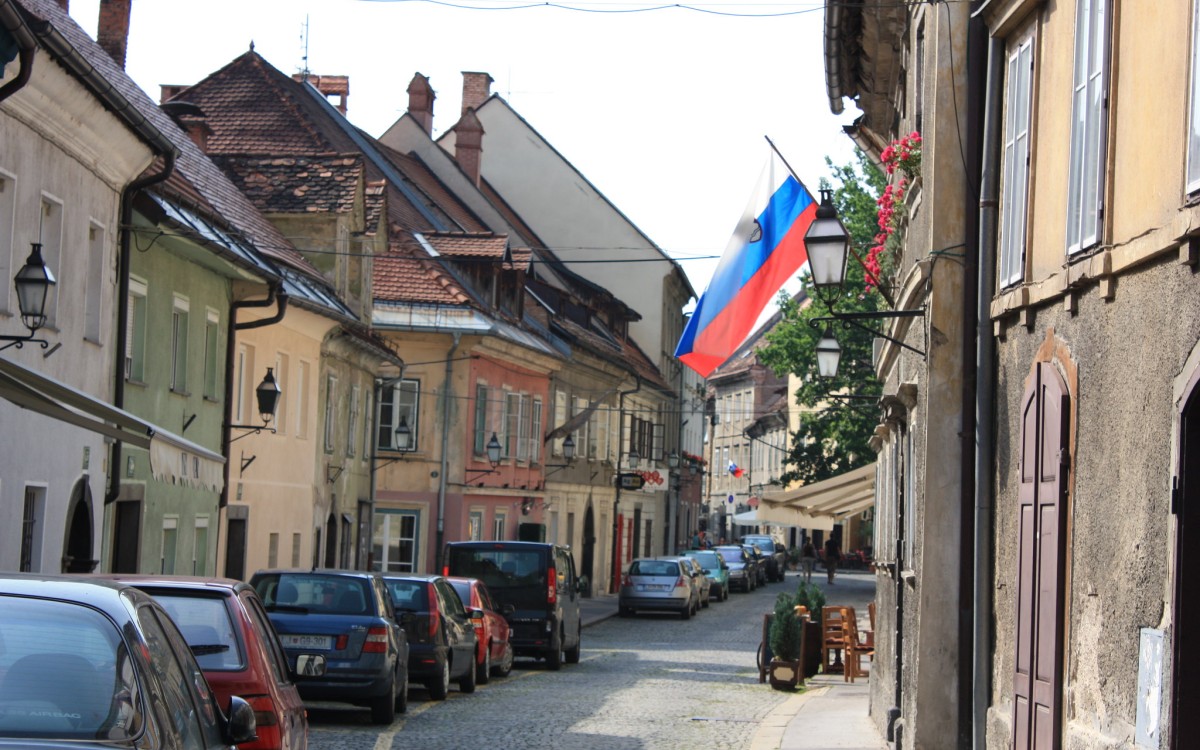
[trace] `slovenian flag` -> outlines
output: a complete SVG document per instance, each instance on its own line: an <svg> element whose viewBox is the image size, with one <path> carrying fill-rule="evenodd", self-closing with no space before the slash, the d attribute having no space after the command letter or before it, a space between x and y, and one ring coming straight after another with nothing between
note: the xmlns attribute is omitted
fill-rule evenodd
<svg viewBox="0 0 1200 750"><path fill-rule="evenodd" d="M759 182L706 290L698 302L675 351L675 356L705 378L731 356L751 332L762 311L784 285L808 259L803 237L815 217L817 203L807 189L790 171L773 150Z"/></svg>
<svg viewBox="0 0 1200 750"><path fill-rule="evenodd" d="M732 460L728 466L728 472L736 478L742 477L744 473L744 470L736 465Z"/></svg>

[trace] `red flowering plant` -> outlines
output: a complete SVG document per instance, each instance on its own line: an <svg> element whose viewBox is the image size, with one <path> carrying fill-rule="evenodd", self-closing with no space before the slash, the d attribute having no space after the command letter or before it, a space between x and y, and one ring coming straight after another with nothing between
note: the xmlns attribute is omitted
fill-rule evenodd
<svg viewBox="0 0 1200 750"><path fill-rule="evenodd" d="M902 175L892 184L886 186L881 196L877 199L878 211L877 217L878 231L865 261L867 272L866 286L868 290L893 273L902 248L901 234L907 218L905 199L912 180L918 176L921 160L921 135L915 131L895 141L880 153L887 175L895 176L898 170Z"/></svg>

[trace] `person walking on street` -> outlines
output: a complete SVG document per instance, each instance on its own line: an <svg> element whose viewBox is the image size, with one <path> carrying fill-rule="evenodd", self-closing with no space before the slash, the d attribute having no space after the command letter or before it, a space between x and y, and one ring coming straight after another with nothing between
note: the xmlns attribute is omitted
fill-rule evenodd
<svg viewBox="0 0 1200 750"><path fill-rule="evenodd" d="M817 557L816 550L810 539L804 543L801 553L801 564L804 583L811 584L812 575Z"/></svg>
<svg viewBox="0 0 1200 750"><path fill-rule="evenodd" d="M830 537L826 542L824 546L824 555L828 584L833 585L837 567L840 560L840 546L834 537Z"/></svg>

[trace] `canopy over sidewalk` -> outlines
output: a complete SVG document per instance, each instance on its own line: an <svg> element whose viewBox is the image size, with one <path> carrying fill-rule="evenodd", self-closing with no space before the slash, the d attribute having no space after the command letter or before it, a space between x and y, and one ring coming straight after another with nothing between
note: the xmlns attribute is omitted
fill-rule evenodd
<svg viewBox="0 0 1200 750"><path fill-rule="evenodd" d="M791 490L764 493L757 511L758 521L797 526L815 530L831 531L836 521L872 507L874 503L876 464L872 463L858 469L818 482Z"/></svg>

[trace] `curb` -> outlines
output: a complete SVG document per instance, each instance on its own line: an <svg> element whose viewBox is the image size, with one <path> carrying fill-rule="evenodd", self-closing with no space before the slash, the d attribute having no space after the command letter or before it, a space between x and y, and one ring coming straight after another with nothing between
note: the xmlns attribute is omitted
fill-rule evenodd
<svg viewBox="0 0 1200 750"><path fill-rule="evenodd" d="M771 710L759 724L749 746L749 750L777 750L781 747L786 729L806 702L829 691L831 687L811 687L800 693L789 698Z"/></svg>

